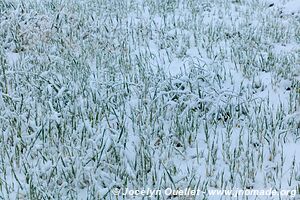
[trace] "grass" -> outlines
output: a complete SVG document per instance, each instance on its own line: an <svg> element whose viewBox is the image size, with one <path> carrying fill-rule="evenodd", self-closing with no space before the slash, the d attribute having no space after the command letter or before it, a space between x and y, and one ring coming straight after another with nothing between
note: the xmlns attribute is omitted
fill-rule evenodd
<svg viewBox="0 0 300 200"><path fill-rule="evenodd" d="M24 2L1 0L0 5L0 145L1 164L0 171L0 198L8 199L117 199L110 191L115 187L136 189L145 188L163 189L168 188L200 188L203 192L209 189L256 188L297 189L299 195L299 157L296 153L299 146L299 36L299 20L296 15L282 15L278 8L270 8L262 1L194 1L167 0L161 1L96 1L48 0L40 2L32 0ZM154 197L158 199L165 199L168 197ZM208 196L203 198L214 199Z"/></svg>

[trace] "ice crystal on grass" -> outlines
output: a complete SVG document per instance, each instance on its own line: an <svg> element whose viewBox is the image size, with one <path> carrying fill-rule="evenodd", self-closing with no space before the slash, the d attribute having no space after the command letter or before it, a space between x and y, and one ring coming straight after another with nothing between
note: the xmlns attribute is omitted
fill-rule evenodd
<svg viewBox="0 0 300 200"><path fill-rule="evenodd" d="M150 0L132 1L76 1L72 0L54 1L4 1L0 3L0 198L8 199L126 199L131 197L115 196L114 191L127 188L134 189L176 189L193 188L205 191L211 189L254 188L265 189L269 188L299 190L299 141L300 136L299 119L300 94L299 89L299 19L296 1L222 1L216 0L205 2L192 0L186 1L154 1ZM219 196L202 195L194 198L220 199ZM180 199L189 198L176 195L168 198ZM159 199L168 197L153 196L148 198Z"/></svg>

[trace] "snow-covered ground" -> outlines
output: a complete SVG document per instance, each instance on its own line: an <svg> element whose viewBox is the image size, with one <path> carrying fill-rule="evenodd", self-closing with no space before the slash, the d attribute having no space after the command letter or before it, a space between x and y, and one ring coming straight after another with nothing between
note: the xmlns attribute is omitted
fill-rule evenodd
<svg viewBox="0 0 300 200"><path fill-rule="evenodd" d="M0 0L0 190L0 199L300 199L300 0L137 0L51 0L37 1ZM125 192L126 188L134 190L198 189L207 193L193 196L140 195L132 196L115 195L116 190ZM288 196L248 196L208 195L209 190L238 189L291 190Z"/></svg>

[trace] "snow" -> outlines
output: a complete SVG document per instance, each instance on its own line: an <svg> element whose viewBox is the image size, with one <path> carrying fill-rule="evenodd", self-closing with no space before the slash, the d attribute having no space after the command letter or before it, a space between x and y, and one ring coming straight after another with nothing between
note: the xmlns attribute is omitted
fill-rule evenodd
<svg viewBox="0 0 300 200"><path fill-rule="evenodd" d="M16 64L20 58L20 54L19 53L7 52L7 61L10 66L12 66Z"/></svg>
<svg viewBox="0 0 300 200"><path fill-rule="evenodd" d="M299 14L300 12L300 1L296 0L291 1L287 2L284 6L284 11L288 13L290 13Z"/></svg>
<svg viewBox="0 0 300 200"><path fill-rule="evenodd" d="M184 69L184 65L180 59L177 58L173 60L170 64L168 68L168 72L173 76L180 74Z"/></svg>
<svg viewBox="0 0 300 200"><path fill-rule="evenodd" d="M285 1L281 0L269 0L267 1L268 5L273 5L270 7L280 8L284 14L295 15L299 15L300 11L300 2L297 0L289 0Z"/></svg>
<svg viewBox="0 0 300 200"><path fill-rule="evenodd" d="M300 99L299 24L300 2L292 0L242 1L154 1L142 0L103 2L63 0L59 2L47 0L37 3L16 1L0 5L0 59L2 66L0 74L0 155L2 164L0 168L0 199L31 199L146 199L141 196L131 197L115 196L114 191L129 189L137 190L196 187L202 190L242 188L268 189L272 188L298 190L300 182ZM232 199L224 196L207 196L207 199ZM279 199L274 197L258 197L252 196L248 199ZM185 199L188 197L168 197L174 199Z"/></svg>

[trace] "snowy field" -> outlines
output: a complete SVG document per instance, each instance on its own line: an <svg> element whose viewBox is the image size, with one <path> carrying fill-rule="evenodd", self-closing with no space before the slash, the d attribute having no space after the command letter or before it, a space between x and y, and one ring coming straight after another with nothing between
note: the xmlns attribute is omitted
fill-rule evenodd
<svg viewBox="0 0 300 200"><path fill-rule="evenodd" d="M199 200L240 199L300 199L300 0L93 0L0 0L0 199L83 199L172 199L177 200L194 199ZM209 195L208 190L253 189L291 190L285 195L258 196L252 195ZM204 192L200 195L121 195L127 189L135 190L197 189Z"/></svg>

